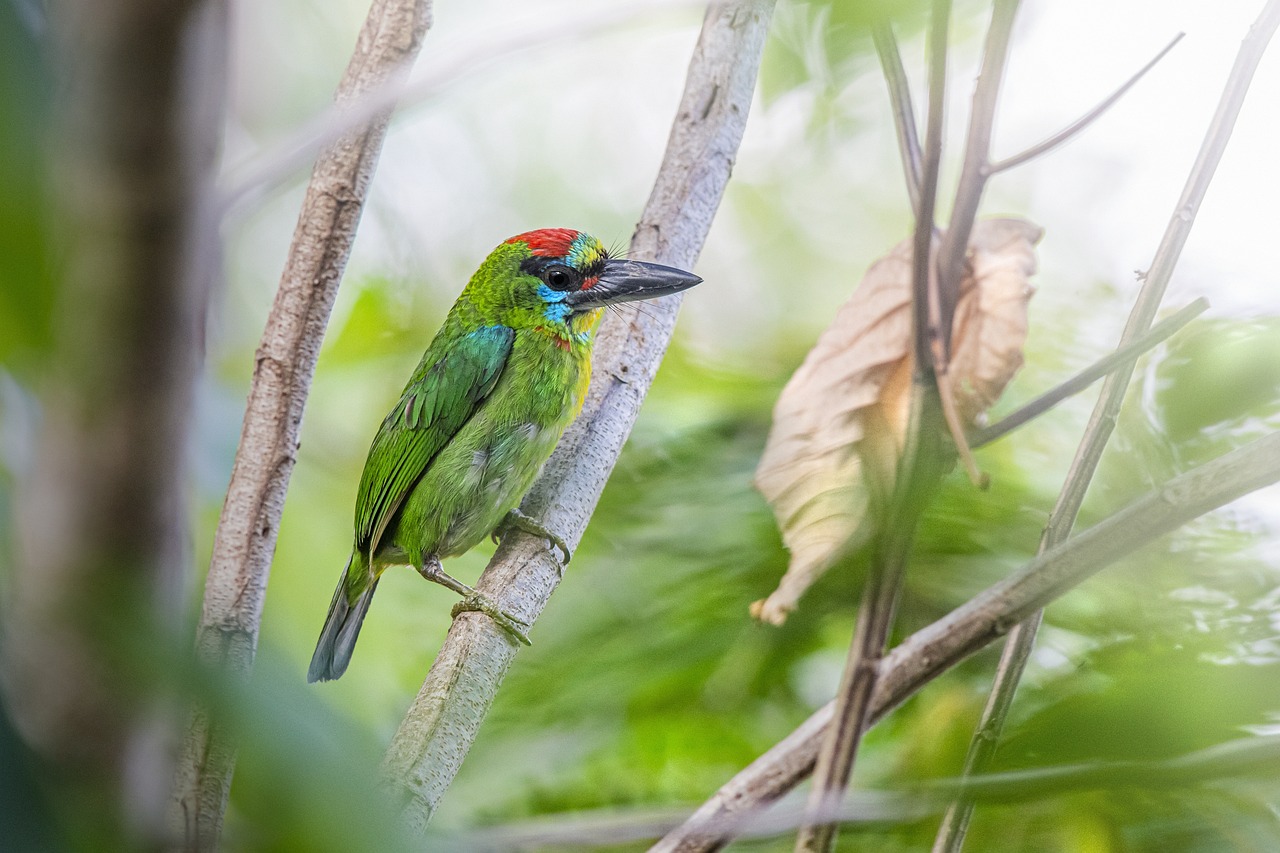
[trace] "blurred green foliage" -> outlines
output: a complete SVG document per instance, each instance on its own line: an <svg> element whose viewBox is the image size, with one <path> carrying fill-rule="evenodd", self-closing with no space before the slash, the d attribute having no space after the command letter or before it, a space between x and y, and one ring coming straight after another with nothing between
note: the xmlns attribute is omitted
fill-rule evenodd
<svg viewBox="0 0 1280 853"><path fill-rule="evenodd" d="M45 159L49 137L47 125L52 84L46 46L41 39L45 15L39 4L30 2L7 2L0 5L0 129L0 231L0 367L30 372L50 343L50 328L54 291L49 273L48 220Z"/></svg>

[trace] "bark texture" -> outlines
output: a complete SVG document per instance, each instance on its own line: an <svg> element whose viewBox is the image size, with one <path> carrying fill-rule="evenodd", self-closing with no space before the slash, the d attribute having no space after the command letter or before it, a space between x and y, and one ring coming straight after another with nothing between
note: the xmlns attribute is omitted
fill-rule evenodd
<svg viewBox="0 0 1280 853"><path fill-rule="evenodd" d="M278 290L257 351L239 446L214 543L196 644L199 663L239 681L247 678L252 668L267 583L288 483L295 463L300 425L320 346L386 132L391 110L389 106L367 125L345 135L321 153L313 169ZM188 849L211 849L218 841L235 761L235 744L204 707L194 709L184 743L170 810L172 829ZM426 0L374 0L335 98L339 104L358 102L364 95L406 74L430 23L431 3Z"/></svg>

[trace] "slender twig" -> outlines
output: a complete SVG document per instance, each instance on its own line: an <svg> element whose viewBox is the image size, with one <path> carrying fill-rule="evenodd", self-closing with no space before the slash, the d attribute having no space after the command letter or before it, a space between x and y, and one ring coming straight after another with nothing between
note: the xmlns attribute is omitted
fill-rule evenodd
<svg viewBox="0 0 1280 853"><path fill-rule="evenodd" d="M934 214L941 157L950 0L938 0L934 4L929 35L929 84L924 161L913 247L913 319L915 364L907 435L893 484L876 484L871 503L879 507L875 540L850 648L836 698L836 723L829 731L815 768L813 785L807 806L809 817L796 836L796 851L828 851L832 846L837 825L821 817L843 798L866 726L870 700L895 614L905 568L921 510L925 502L926 482L938 476L923 455L936 453L936 398L928 393L933 376L929 342L929 302Z"/></svg>
<svg viewBox="0 0 1280 853"><path fill-rule="evenodd" d="M302 206L290 250L256 356L239 446L215 537L196 640L198 663L238 681L247 680L252 669L269 572L287 488L294 464L302 416L323 335L385 135L390 112L387 107L370 122L338 140L318 158ZM206 707L195 708L183 746L170 812L175 834L192 850L216 848L235 762L235 743ZM336 97L340 103L358 102L363 94L406 71L430 24L430 0L374 0Z"/></svg>
<svg viewBox="0 0 1280 853"><path fill-rule="evenodd" d="M1280 21L1280 0L1270 0L1241 46L1212 121L1121 337L1122 345L1136 341L1149 329L1235 124L1254 71ZM1041 539L1041 552L1052 548L1069 537L1095 470L1113 430L1136 361L1130 358L1117 371L1109 373ZM1012 698L1034 644L1040 614L1036 614L1006 642L994 681L990 699L966 757L965 773L983 772L994 755ZM964 831L972 812L972 803L962 799L949 811L937 833L934 851L958 851L963 843Z"/></svg>
<svg viewBox="0 0 1280 853"><path fill-rule="evenodd" d="M934 349L935 368L944 373L949 360L952 321L964 274L965 257L978 207L985 188L995 110L1009 50L1009 43L1020 0L996 0L983 54L983 62L974 91L963 163L951 216L940 246L937 262L937 315L934 319Z"/></svg>
<svg viewBox="0 0 1280 853"><path fill-rule="evenodd" d="M1046 139L1017 154L990 164L987 169L988 174L992 175L1014 168L1051 151L1064 144L1099 118L1125 94L1176 46L1185 34L1180 32L1152 59L1109 96L1074 122Z"/></svg>
<svg viewBox="0 0 1280 853"><path fill-rule="evenodd" d="M1209 308L1209 301L1200 297L1153 327L1143 335L1102 358L1062 383L1035 398L995 423L970 431L968 439L971 447L978 448L994 442L1046 412L1064 400L1084 390L1095 382L1171 337Z"/></svg>
<svg viewBox="0 0 1280 853"><path fill-rule="evenodd" d="M746 123L773 3L769 0L711 5L707 12L662 165L632 242L630 256L690 268L695 263L722 197ZM669 298L649 305L644 311L627 310L608 315L595 346L593 381L582 413L565 436L521 508L557 532L572 547L577 544L628 434L673 330L679 298ZM388 783L410 831L422 832L455 776L518 648L490 619L464 612L455 620L421 690L389 746L384 763ZM479 590L522 619L532 622L544 607L560 579L558 562L550 555L543 540L522 534L507 536L477 584Z"/></svg>
<svg viewBox="0 0 1280 853"><path fill-rule="evenodd" d="M915 380L920 383L933 377L933 360L931 356L929 313L922 306L928 306L934 267L931 263L938 178L940 167L945 110L947 45L950 1L935 0L928 47L929 65L927 118L920 209L914 233L912 268L913 328L913 351L915 359Z"/></svg>
<svg viewBox="0 0 1280 853"><path fill-rule="evenodd" d="M982 65L973 96L964 159L950 220L939 249L930 301L930 357L947 427L966 472L974 484L985 489L987 480L979 469L966 440L964 425L956 406L949 373L953 319L965 270L965 258L978 208L986 183L991 134L1013 26L1020 0L996 0L984 48Z"/></svg>
<svg viewBox="0 0 1280 853"><path fill-rule="evenodd" d="M1274 432L1181 474L1096 525L1039 554L1017 572L993 585L941 619L905 639L884 657L871 703L871 723L877 722L935 678L1005 634L1018 623L1096 573L1185 524L1240 497L1280 481L1280 432ZM809 775L835 714L834 700L810 716L803 724L723 786L688 820L653 847L652 853L687 852L718 849L734 835L734 821L778 799Z"/></svg>
<svg viewBox="0 0 1280 853"><path fill-rule="evenodd" d="M888 88L907 189L913 213L918 221L921 217L922 177L922 157L909 84L893 30L888 21L879 21L872 26L873 41L877 51Z"/></svg>
<svg viewBox="0 0 1280 853"><path fill-rule="evenodd" d="M982 775L978 777L937 779L887 790L851 792L827 817L846 826L873 828L916 821L941 813L949 799L959 793L985 803L1022 803L1085 790L1164 791L1222 780L1271 774L1280 758L1280 735L1264 735L1237 739L1167 759L1108 761L1042 767ZM473 850L584 847L598 848L656 838L680 825L688 816L687 810L675 808L639 808L620 811L615 809L554 814L452 835L435 836L431 839L444 849ZM734 829L739 839L770 838L794 829L805 816L802 802L786 801L747 819L706 829Z"/></svg>

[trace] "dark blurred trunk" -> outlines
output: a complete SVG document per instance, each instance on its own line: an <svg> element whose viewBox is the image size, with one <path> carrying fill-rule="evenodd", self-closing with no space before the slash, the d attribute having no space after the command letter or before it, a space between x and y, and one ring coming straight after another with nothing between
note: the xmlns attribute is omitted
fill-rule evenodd
<svg viewBox="0 0 1280 853"><path fill-rule="evenodd" d="M40 390L42 418L34 469L18 500L18 551L3 647L5 700L22 735L47 764L56 802L83 842L155 845L171 770L172 734L158 690L165 655L173 662L183 591L190 569L185 467L193 385L202 350L203 305L217 255L216 226L206 215L222 123L227 39L225 0L101 0L55 3L50 16L59 81L50 149L58 260L55 347Z"/></svg>

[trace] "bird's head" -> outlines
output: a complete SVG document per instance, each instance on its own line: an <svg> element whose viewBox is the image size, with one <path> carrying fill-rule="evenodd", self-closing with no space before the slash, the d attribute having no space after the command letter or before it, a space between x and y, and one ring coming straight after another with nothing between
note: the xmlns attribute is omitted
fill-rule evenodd
<svg viewBox="0 0 1280 853"><path fill-rule="evenodd" d="M649 299L686 290L700 282L701 277L664 265L613 258L595 236L569 229L542 229L514 236L495 249L474 276L465 294L486 320L517 328L541 328L560 336L582 337L589 334L597 321L604 306L630 301Z"/></svg>

